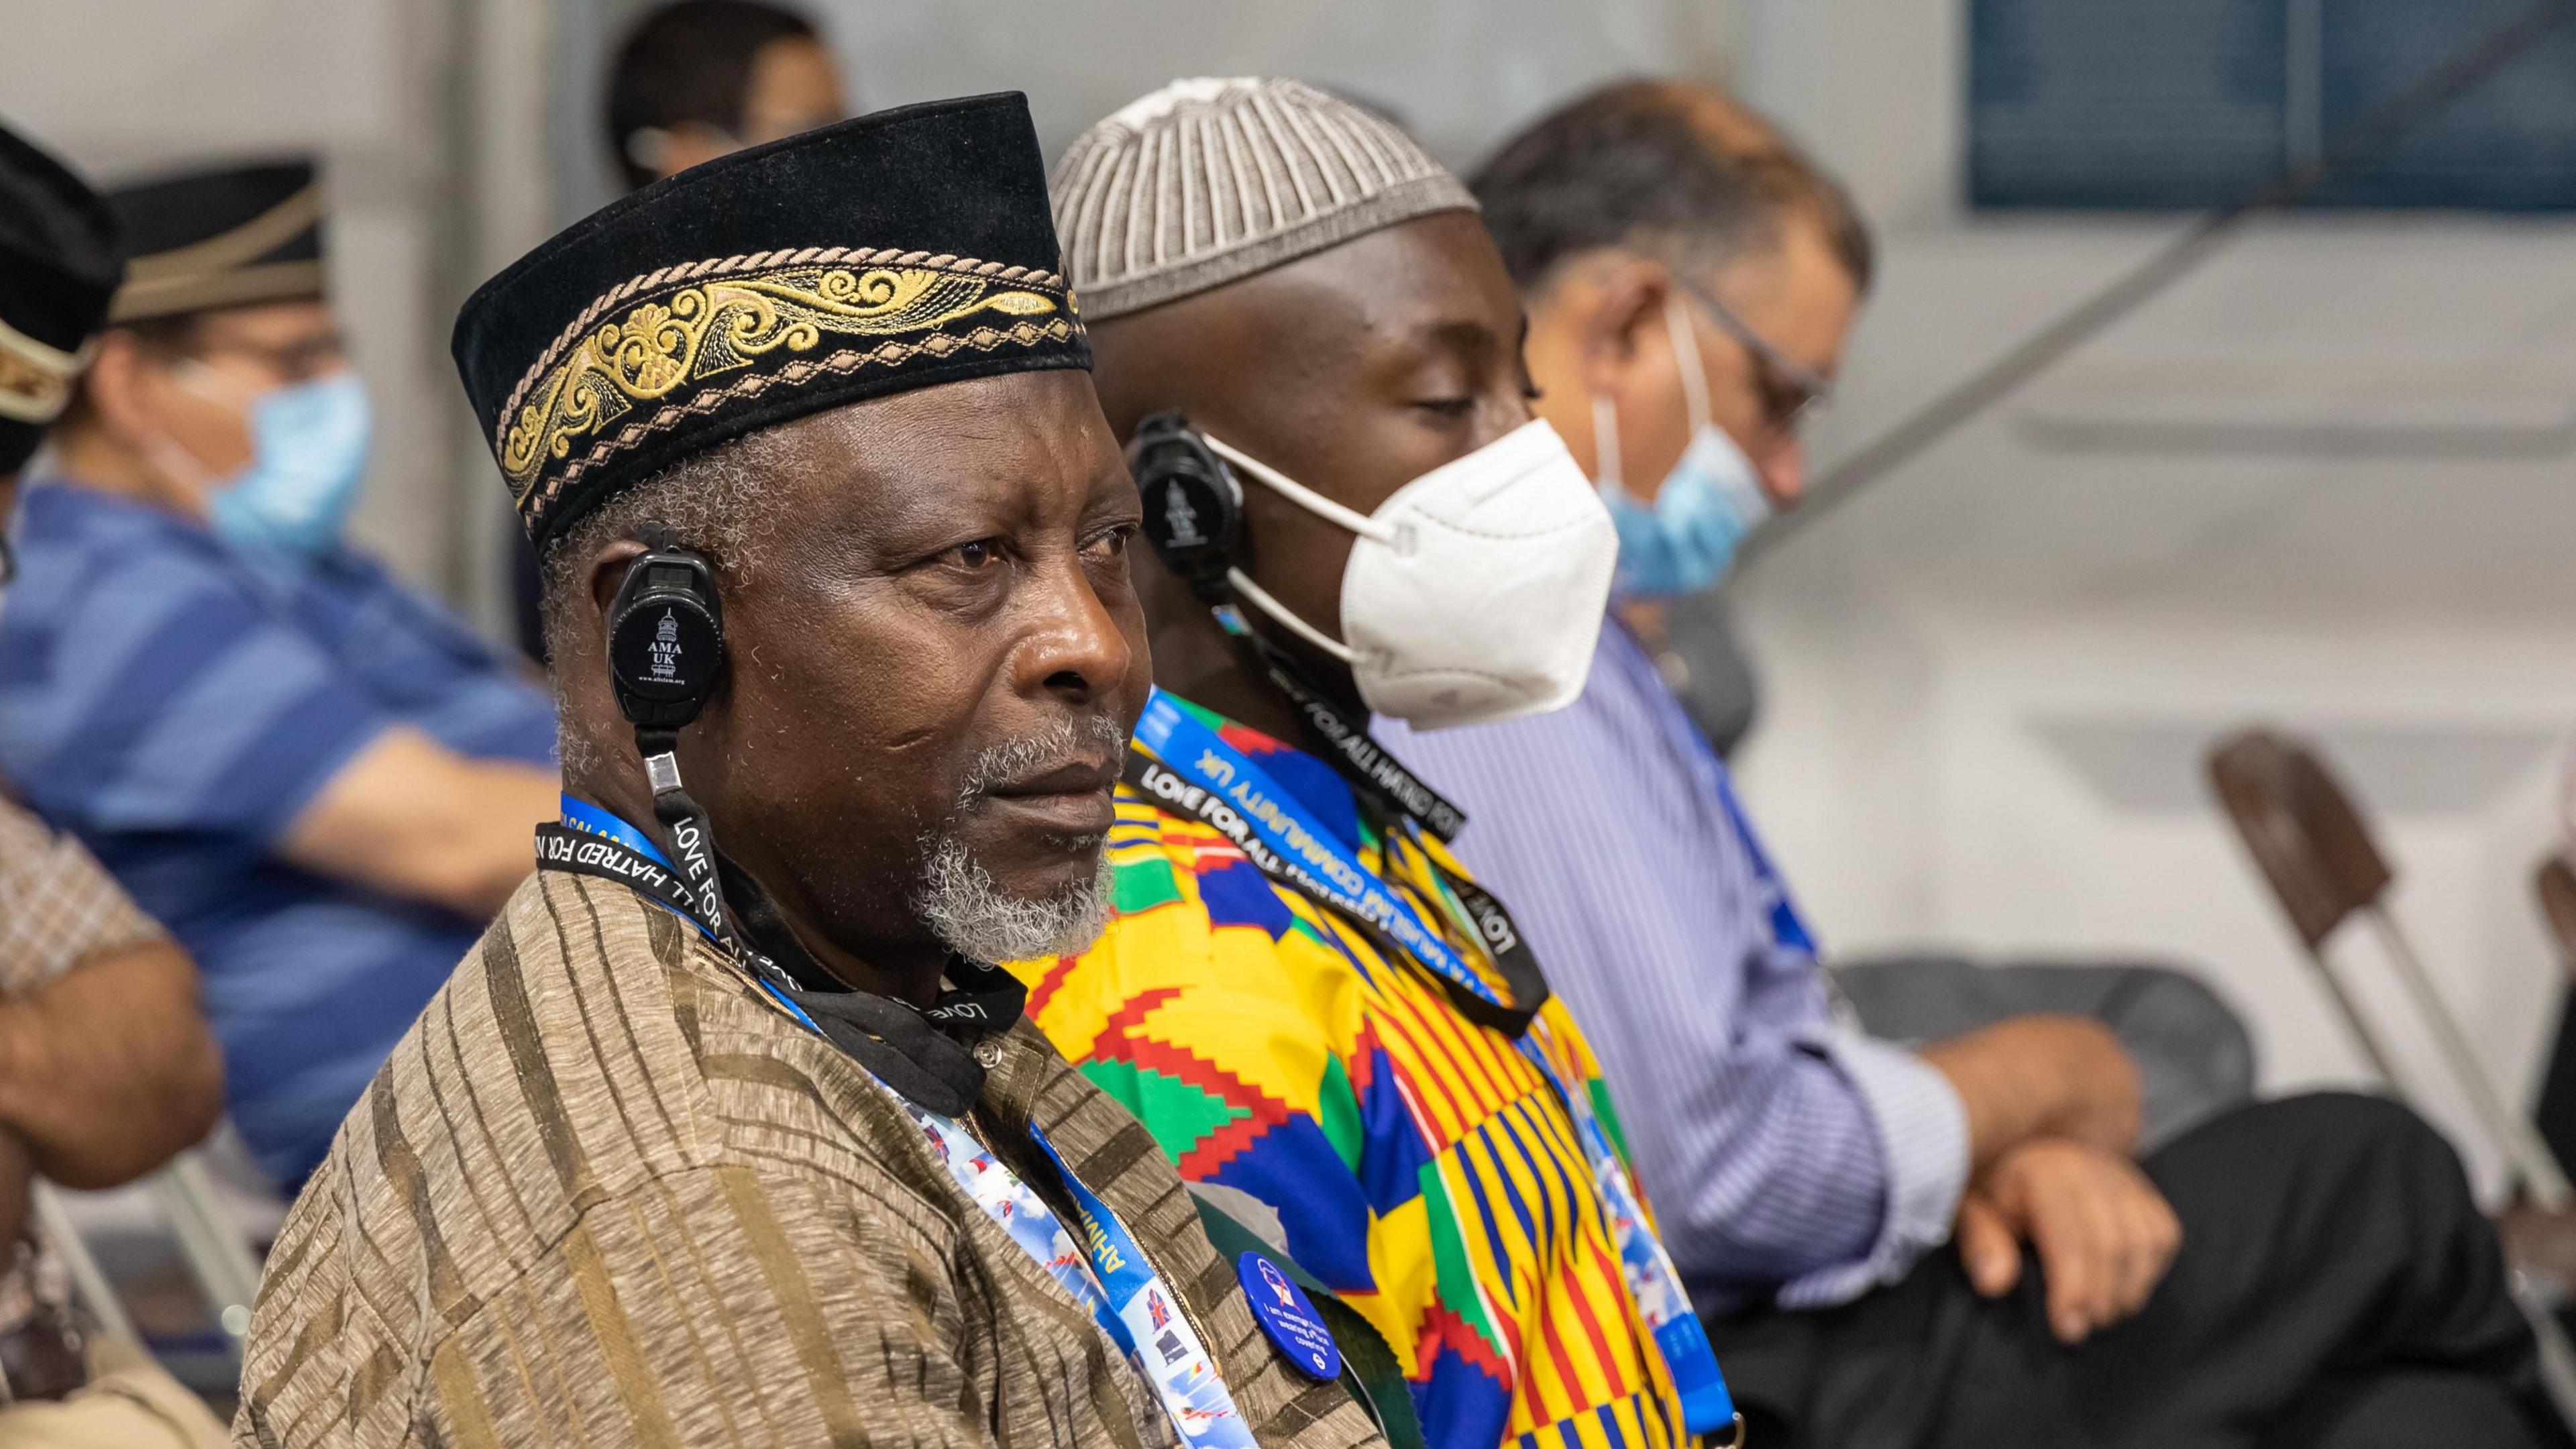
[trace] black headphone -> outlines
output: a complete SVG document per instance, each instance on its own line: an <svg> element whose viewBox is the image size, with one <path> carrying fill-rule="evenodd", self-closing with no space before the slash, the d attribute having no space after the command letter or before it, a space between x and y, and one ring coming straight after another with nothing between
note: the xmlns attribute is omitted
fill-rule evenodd
<svg viewBox="0 0 2576 1449"><path fill-rule="evenodd" d="M1202 601L1212 605L1230 602L1233 594L1226 574L1240 562L1244 528L1243 488L1230 469L1180 411L1151 414L1139 423L1127 449L1128 465L1143 499L1143 530L1160 558Z"/></svg>
<svg viewBox="0 0 2576 1449"><path fill-rule="evenodd" d="M721 609L711 564L704 555L668 542L667 532L656 525L644 531L648 551L632 560L608 612L607 659L615 696L627 719L641 731L676 731L693 721L719 684L726 664Z"/></svg>

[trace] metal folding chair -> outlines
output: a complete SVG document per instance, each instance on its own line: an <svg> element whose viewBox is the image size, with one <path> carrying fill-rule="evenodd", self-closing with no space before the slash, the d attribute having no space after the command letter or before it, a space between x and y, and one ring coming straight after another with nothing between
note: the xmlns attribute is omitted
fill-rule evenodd
<svg viewBox="0 0 2576 1449"><path fill-rule="evenodd" d="M67 1267L78 1303L108 1335L136 1343L141 1340L109 1277L87 1246L57 1190L41 1180L33 1185L31 1195L35 1229L44 1243Z"/></svg>
<svg viewBox="0 0 2576 1449"><path fill-rule="evenodd" d="M2571 870L2565 859L2553 851L2544 857L2535 870L2533 887L2542 915L2560 951L2562 962L2576 975L2576 870Z"/></svg>
<svg viewBox="0 0 2576 1449"><path fill-rule="evenodd" d="M2511 1261L2560 1284L2564 1295L2576 1298L2576 1214L2547 1214L2526 1201L2509 1205L2498 1219ZM2576 1156L2576 990L2563 996L2548 1061L2533 1099L2532 1114L2537 1129L2563 1162ZM2536 866L2532 885L2540 912L2558 949L2560 962L2576 979L2576 876L2553 849Z"/></svg>
<svg viewBox="0 0 2576 1449"><path fill-rule="evenodd" d="M227 1203L199 1150L181 1153L152 1178L152 1186L178 1242L182 1257L214 1313L237 1362L248 1328L261 1270L242 1225Z"/></svg>
<svg viewBox="0 0 2576 1449"><path fill-rule="evenodd" d="M2410 1098L2409 1084L2383 1039L2322 950L2328 938L2356 914L2366 921L2480 1122L2535 1205L2554 1212L2568 1207L2576 1190L2527 1115L2511 1107L2410 941L2384 903L2394 875L2349 796L2312 750L2273 731L2257 728L2231 735L2211 752L2207 766L2218 795L2297 934L2315 973L2363 1052L2400 1098Z"/></svg>
<svg viewBox="0 0 2576 1449"><path fill-rule="evenodd" d="M2529 1116L2511 1108L2411 942L2385 905L2394 874L2352 799L2312 749L2273 730L2244 729L2220 741L2207 756L2208 774L2227 814L2288 918L2327 997L2334 1004L2359 1048L2399 1100L2411 1100L2410 1085L2383 1037L2326 956L2325 943L2356 915L2366 920L2434 1043L2534 1208L2561 1214L2574 1196L2567 1174ZM2560 1414L2576 1429L2576 1352L2556 1314L2566 1295L2517 1262L2511 1276L2514 1297L2539 1340L2543 1375ZM2576 908L2576 888L2566 902Z"/></svg>
<svg viewBox="0 0 2576 1449"><path fill-rule="evenodd" d="M211 1309L237 1373L261 1269L241 1219L228 1204L200 1148L183 1153L145 1180L190 1276ZM61 1193L40 1181L32 1194L37 1231L67 1266L79 1303L107 1333L136 1342L142 1341L112 1281L89 1247Z"/></svg>

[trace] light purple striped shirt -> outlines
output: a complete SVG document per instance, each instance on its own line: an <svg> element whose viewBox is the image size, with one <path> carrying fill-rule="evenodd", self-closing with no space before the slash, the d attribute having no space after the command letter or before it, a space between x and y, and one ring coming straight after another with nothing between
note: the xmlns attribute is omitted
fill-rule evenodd
<svg viewBox="0 0 2576 1449"><path fill-rule="evenodd" d="M1725 773L1637 643L1615 621L1604 627L1585 692L1573 706L1549 716L1422 734L1380 719L1377 736L1469 814L1458 853L1505 900L1599 1056L1667 1242L1702 1303L1734 1304L1773 1296L1785 1307L1830 1306L1902 1277L1923 1253L1948 1240L1968 1161L1966 1112L1944 1076L1911 1053L1845 1029L1832 1018L1823 972L1809 951L1774 930L1779 888L1728 814Z"/></svg>

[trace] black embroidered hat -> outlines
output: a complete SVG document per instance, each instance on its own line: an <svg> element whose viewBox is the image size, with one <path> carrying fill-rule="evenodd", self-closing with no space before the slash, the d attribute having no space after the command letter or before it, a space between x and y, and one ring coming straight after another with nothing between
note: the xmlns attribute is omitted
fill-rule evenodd
<svg viewBox="0 0 2576 1449"><path fill-rule="evenodd" d="M91 337L102 324L123 269L115 219L104 203L61 163L27 141L0 126L0 477L15 472L37 448L47 427L68 404Z"/></svg>
<svg viewBox="0 0 2576 1449"><path fill-rule="evenodd" d="M126 323L246 305L322 299L326 294L323 243L324 190L311 159L287 159L184 171L111 191L106 198L123 225L130 260L126 280L116 295L111 320Z"/></svg>
<svg viewBox="0 0 2576 1449"><path fill-rule="evenodd" d="M646 187L575 224L481 287L462 307L452 341L459 372L528 531L540 550L609 496L718 443L823 410L902 390L999 373L1091 366L1088 344L1060 268L1041 155L1023 95L1006 92L884 111L720 158Z"/></svg>

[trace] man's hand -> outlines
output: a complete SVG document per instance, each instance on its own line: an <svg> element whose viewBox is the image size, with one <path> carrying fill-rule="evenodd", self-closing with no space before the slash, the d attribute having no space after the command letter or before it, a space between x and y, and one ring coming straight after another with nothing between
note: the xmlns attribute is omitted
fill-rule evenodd
<svg viewBox="0 0 2576 1449"><path fill-rule="evenodd" d="M2169 1267L2182 1239L2179 1221L2165 1200L2126 1155L2068 1139L2042 1137L2008 1150L1972 1184L1961 1200L1955 1236L1965 1270L1978 1293L1999 1298L2015 1286L2021 1273L2021 1240L2031 1241L2039 1256L2050 1324L2058 1339L2070 1345L2139 1311Z"/></svg>
<svg viewBox="0 0 2576 1449"><path fill-rule="evenodd" d="M1960 1096L1968 1117L1972 1173L1983 1171L2004 1153L2030 1139L2043 1136L2070 1138L2122 1156L2133 1150L2141 1126L2142 1100L2137 1071L2111 1031L2088 1018L2027 1014L1924 1049L1922 1058L1944 1073Z"/></svg>

